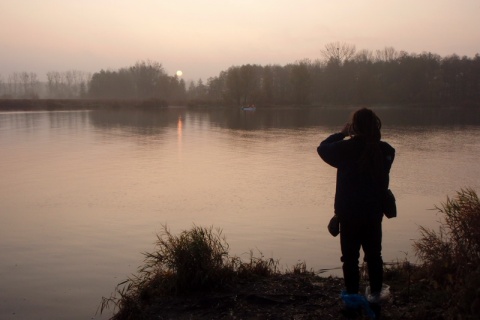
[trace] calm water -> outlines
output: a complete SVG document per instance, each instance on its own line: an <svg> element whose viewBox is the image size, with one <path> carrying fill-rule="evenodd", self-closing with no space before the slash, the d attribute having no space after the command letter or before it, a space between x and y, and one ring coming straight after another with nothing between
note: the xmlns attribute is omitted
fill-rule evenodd
<svg viewBox="0 0 480 320"><path fill-rule="evenodd" d="M279 259L282 266L289 267L303 260L314 270L340 267L338 238L331 237L325 228L333 212L335 170L322 162L315 152L319 142L332 132L339 130L353 109L258 110L254 112L221 109L195 110L171 108L156 113L136 112L34 112L0 113L0 319L101 319L95 314L102 296L109 296L116 284L135 271L143 259L141 252L152 250L156 234L164 223L175 232L197 225L221 227L234 254L248 258L250 249L269 258ZM408 258L413 260L412 239L419 238L418 225L436 227L439 216L431 209L465 186L480 191L480 112L471 110L378 108L377 112L384 121L383 137L397 149L397 157L391 172L391 187L398 198L399 218L384 221L384 261Z"/></svg>

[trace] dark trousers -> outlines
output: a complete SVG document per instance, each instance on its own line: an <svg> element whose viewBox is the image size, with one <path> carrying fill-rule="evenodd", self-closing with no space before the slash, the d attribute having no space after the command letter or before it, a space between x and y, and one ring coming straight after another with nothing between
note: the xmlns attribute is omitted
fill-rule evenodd
<svg viewBox="0 0 480 320"><path fill-rule="evenodd" d="M350 294L357 294L359 291L359 283L360 279L359 268L360 247L364 252L367 265L371 293L377 293L381 291L383 280L383 260L381 255L382 231L382 223L381 218L369 219L366 218L358 220L354 220L340 219L340 236L342 256L344 280L347 292Z"/></svg>

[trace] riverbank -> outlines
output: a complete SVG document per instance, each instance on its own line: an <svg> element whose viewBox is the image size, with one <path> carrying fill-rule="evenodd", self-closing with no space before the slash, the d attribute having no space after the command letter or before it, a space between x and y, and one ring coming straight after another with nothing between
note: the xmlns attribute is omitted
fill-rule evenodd
<svg viewBox="0 0 480 320"><path fill-rule="evenodd" d="M120 283L109 298L103 298L100 308L100 313L111 308L114 312L113 320L140 319L198 319L202 320L237 319L344 319L344 304L340 295L344 287L342 278L335 277L326 277L307 269L306 263L300 263L285 271L278 270L278 261L251 256L249 262L228 254L228 245L220 229L196 227L182 232L178 235L173 235L165 225L163 231L157 235L156 250L150 253L145 253L144 265L138 270L138 274ZM385 264L384 275L384 283L390 287L390 293L381 306L382 319L449 319L445 316L450 310L448 291L438 287L438 283L429 279L429 269L424 266L415 266L407 261ZM361 265L361 291L365 292L368 283L368 278L365 265ZM367 304L360 319L368 319L369 308Z"/></svg>
<svg viewBox="0 0 480 320"><path fill-rule="evenodd" d="M119 110L127 108L149 109L162 108L169 106L166 101L157 99L143 100L119 100L85 99L0 99L0 111L59 111L82 110L101 110L105 109L110 110Z"/></svg>
<svg viewBox="0 0 480 320"><path fill-rule="evenodd" d="M343 288L343 278L325 277L309 272L278 274L249 280L238 281L221 290L194 293L165 297L147 297L141 309L131 317L123 317L120 313L116 319L158 319L162 320L173 319L185 320L190 319L206 320L235 319L294 319L298 320L329 319L348 319L343 313L344 305L339 294ZM397 264L386 269L384 282L390 286L391 297L381 305L381 319L448 319L445 313L448 305L448 295L429 286L428 282L421 276L421 270L408 264ZM365 311L356 319L369 319Z"/></svg>
<svg viewBox="0 0 480 320"><path fill-rule="evenodd" d="M59 111L82 110L113 110L132 109L151 110L170 106L167 101L159 99L138 100L132 99L32 99L0 99L0 112L5 111ZM184 101L171 104L170 105L187 107L192 108L223 108L227 106L219 101L212 103L193 101L186 102ZM336 106L331 104L325 105L278 105L265 104L261 105L257 105L257 108L264 109L290 109L334 107ZM453 106L449 104L444 105L434 104L403 104L400 106L419 108L425 107L432 108L445 107L450 108L454 107L463 108L480 108L480 104L468 103L463 103L458 105ZM351 105L340 105L343 107L349 107L354 108L359 106ZM238 108L231 105L226 107Z"/></svg>
<svg viewBox="0 0 480 320"><path fill-rule="evenodd" d="M405 261L387 264L384 269L384 284L389 286L390 295L381 304L380 319L480 319L480 285L479 252L480 200L473 189L463 189L436 209L445 216L445 220L440 221L441 228L437 231L420 227L421 238L413 243L416 252L423 264L417 266ZM142 295L142 293L154 292L150 284L157 286L162 283L150 273L131 282L138 290L132 295L122 295L122 299L134 299L129 301L136 305L136 312L130 313L132 309L117 313L114 319L282 319L347 319L343 312L344 305L340 295L343 285L342 278L322 277L307 270L305 264L295 266L292 271L279 274L274 263L260 259L254 259L249 262L227 263L228 275L239 275L237 270L246 269L249 276L246 281L241 277L228 278L227 286L195 294L190 291L182 295ZM194 237L195 243L184 239L179 241L166 231L167 238L158 242L160 255L149 255L150 261L164 263L169 254L177 251L164 250L163 246L167 245L175 249L178 243L191 243L188 250L181 249L182 255L197 246L198 237ZM368 284L367 273L363 264L361 270L361 288L365 289ZM174 272L159 268L158 277L171 277ZM362 314L355 317L361 319L370 319L368 304ZM200 229L202 235L212 239L210 230ZM184 231L183 235L189 237L189 233ZM203 247L202 252L211 252ZM138 280L154 279L148 282ZM134 317L122 317L127 314ZM226 247L220 244L221 249Z"/></svg>

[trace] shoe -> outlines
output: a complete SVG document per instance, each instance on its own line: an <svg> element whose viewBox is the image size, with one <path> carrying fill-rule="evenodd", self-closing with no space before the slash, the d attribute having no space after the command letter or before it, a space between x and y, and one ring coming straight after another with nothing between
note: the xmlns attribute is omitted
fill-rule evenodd
<svg viewBox="0 0 480 320"><path fill-rule="evenodd" d="M367 295L367 301L371 304L380 304L380 303L382 300L380 294L381 293L372 293Z"/></svg>
<svg viewBox="0 0 480 320"><path fill-rule="evenodd" d="M385 284L383 284L380 292L371 293L370 290L370 286L367 286L365 291L365 295L369 303L379 304L385 301L389 300L391 295L389 286Z"/></svg>

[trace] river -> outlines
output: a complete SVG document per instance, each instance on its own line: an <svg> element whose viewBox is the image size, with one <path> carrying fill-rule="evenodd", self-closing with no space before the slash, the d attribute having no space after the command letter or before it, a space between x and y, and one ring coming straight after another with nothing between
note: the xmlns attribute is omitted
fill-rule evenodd
<svg viewBox="0 0 480 320"><path fill-rule="evenodd" d="M109 296L117 284L136 271L143 261L142 252L151 251L158 232L166 225L174 233L190 228L194 225L221 228L230 246L230 253L248 259L251 249L256 256L278 259L284 269L304 260L310 270L331 269L330 273L339 275L339 239L329 235L326 226L333 213L335 169L323 163L315 152L319 142L332 133L340 130L354 108L284 108L249 111L219 108L193 109L170 107L156 112L125 111L0 112L0 280L0 319L104 319L110 315L95 315L102 296ZM382 137L396 149L396 158L391 171L391 188L397 197L398 217L384 221L383 255L386 262L407 259L415 261L412 242L419 237L419 226L437 228L440 217L433 208L466 186L480 191L480 109L445 108L379 107L374 109L383 121Z"/></svg>

